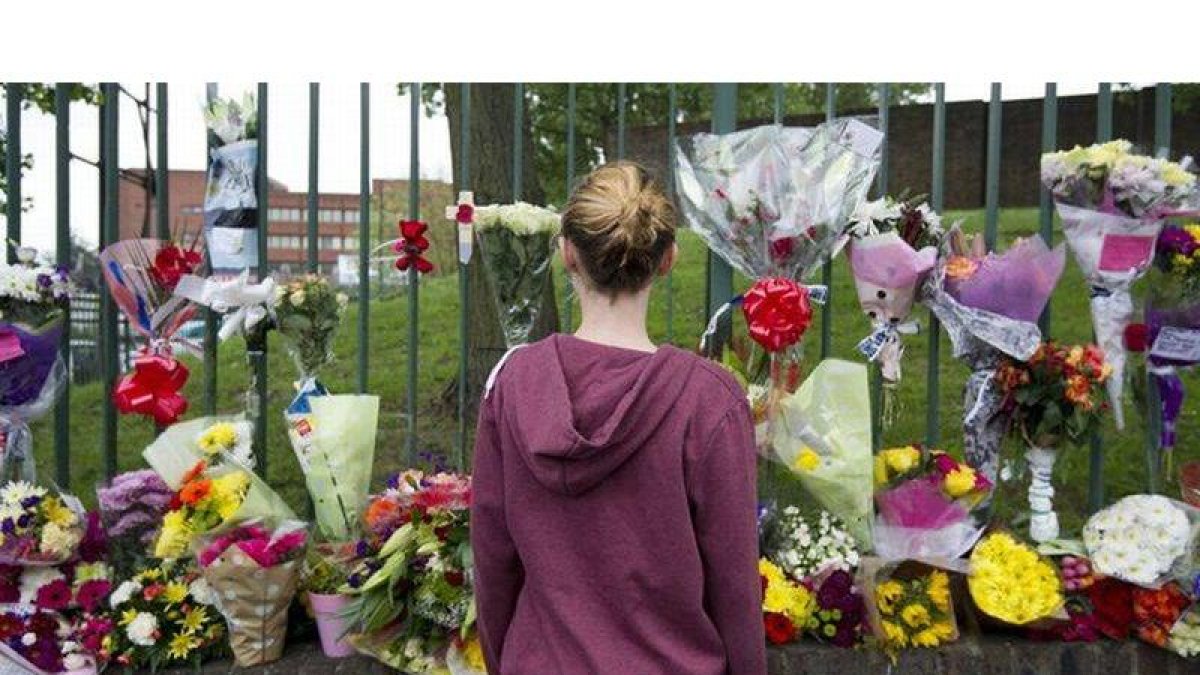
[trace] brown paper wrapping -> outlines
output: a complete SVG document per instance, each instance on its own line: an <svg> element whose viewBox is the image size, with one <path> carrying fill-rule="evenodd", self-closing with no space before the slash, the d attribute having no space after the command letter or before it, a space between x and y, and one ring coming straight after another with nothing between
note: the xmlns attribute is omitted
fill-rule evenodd
<svg viewBox="0 0 1200 675"><path fill-rule="evenodd" d="M881 625L881 618L875 596L875 589L877 585L889 579L908 580L927 575L940 567L917 561L890 561L871 556L864 556L861 561L856 576L856 585L862 590L867 619L873 635L883 641L884 635ZM954 635L946 642L952 642L958 639L959 631L955 606L955 597L958 591L954 582L954 570L941 569L951 574L951 600L948 618L955 628Z"/></svg>
<svg viewBox="0 0 1200 675"><path fill-rule="evenodd" d="M231 647L237 666L248 667L268 663L280 659L284 647L288 618L288 609L296 592L299 575L298 562L293 561L269 568L263 568L233 545L204 570L203 574L218 598L217 605L226 620Z"/></svg>

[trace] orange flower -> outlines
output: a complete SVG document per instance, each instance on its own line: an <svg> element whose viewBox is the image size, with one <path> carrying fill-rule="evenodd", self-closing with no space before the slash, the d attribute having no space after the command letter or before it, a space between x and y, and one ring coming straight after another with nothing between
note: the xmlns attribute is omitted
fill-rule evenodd
<svg viewBox="0 0 1200 675"><path fill-rule="evenodd" d="M1071 402L1086 409L1091 409L1091 404L1090 396L1091 390L1091 382L1086 376L1077 374L1069 377L1065 391L1065 397Z"/></svg>
<svg viewBox="0 0 1200 675"><path fill-rule="evenodd" d="M195 480L184 484L180 491L180 499L184 504L193 505L204 499L211 493L212 485L212 481L207 479Z"/></svg>
<svg viewBox="0 0 1200 675"><path fill-rule="evenodd" d="M205 460L200 460L182 476L181 483L185 484L194 480L202 474L203 474L207 467Z"/></svg>
<svg viewBox="0 0 1200 675"><path fill-rule="evenodd" d="M368 525L373 526L396 517L399 511L399 506L394 500L387 498L379 498L372 501L368 507L365 516Z"/></svg>
<svg viewBox="0 0 1200 675"><path fill-rule="evenodd" d="M956 280L961 280L969 278L977 271L979 265L976 261L968 257L955 255L950 257L947 262L945 271L947 277Z"/></svg>

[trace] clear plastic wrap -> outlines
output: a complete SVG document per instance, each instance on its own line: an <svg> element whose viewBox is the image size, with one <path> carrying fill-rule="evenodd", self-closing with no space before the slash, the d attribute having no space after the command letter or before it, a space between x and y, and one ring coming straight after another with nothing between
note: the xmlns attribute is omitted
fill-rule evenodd
<svg viewBox="0 0 1200 675"><path fill-rule="evenodd" d="M311 431L308 443L300 442L296 429L288 429L313 502L316 525L319 532L328 541L345 541L355 536L361 511L367 500L374 456L379 407L379 397L364 395L329 395L309 398L311 412L306 418Z"/></svg>
<svg viewBox="0 0 1200 675"><path fill-rule="evenodd" d="M1083 528L1083 541L1093 567L1097 573L1118 578L1130 583L1149 588L1159 588L1173 579L1179 579L1191 586L1198 559L1198 537L1200 533L1200 509L1159 495L1130 495L1092 515Z"/></svg>
<svg viewBox="0 0 1200 675"><path fill-rule="evenodd" d="M258 144L256 137L256 109L254 96L247 94L241 102L221 99L214 100L205 110L206 126L221 141L210 153L204 208L204 228L214 275L224 277L255 269L258 264L257 172Z"/></svg>
<svg viewBox="0 0 1200 675"><path fill-rule="evenodd" d="M515 204L480 206L474 209L474 223L482 260L506 343L509 348L528 342L541 314L545 290L551 278L553 251L553 239L559 228L559 216L548 209L519 202Z"/></svg>

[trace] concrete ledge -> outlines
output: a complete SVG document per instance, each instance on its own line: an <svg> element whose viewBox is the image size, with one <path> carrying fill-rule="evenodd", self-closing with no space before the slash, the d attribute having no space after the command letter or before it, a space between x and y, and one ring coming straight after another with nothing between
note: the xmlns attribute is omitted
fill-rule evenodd
<svg viewBox="0 0 1200 675"><path fill-rule="evenodd" d="M808 641L769 651L769 675L872 675L888 673L895 675L1082 675L1096 674L1181 675L1200 672L1200 662L1185 660L1171 653L1135 641L1083 643L1038 642L992 635L977 638L967 637L940 649L908 650L893 668L887 657L875 650L843 650L824 646ZM230 673L264 675L373 675L395 672L375 661L362 656L336 660L324 658L316 644L291 644L281 661L257 668L239 669L228 662L210 663L200 671L206 674ZM170 671L187 674L191 670Z"/></svg>

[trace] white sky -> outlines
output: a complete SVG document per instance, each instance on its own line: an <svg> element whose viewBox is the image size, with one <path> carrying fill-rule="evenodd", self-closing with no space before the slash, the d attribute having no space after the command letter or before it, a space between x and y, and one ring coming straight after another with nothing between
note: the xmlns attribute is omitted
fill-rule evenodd
<svg viewBox="0 0 1200 675"><path fill-rule="evenodd" d="M321 84L319 190L327 192L358 192L359 183L359 83L336 82ZM308 116L308 84L301 82L271 84L269 92L269 175L295 191L307 190ZM34 165L23 180L24 195L34 199L33 208L23 215L23 242L50 253L54 247L55 201L54 117L31 110L22 114L22 150L33 155ZM371 85L371 172L373 178L403 178L409 176L409 100L397 95L394 82ZM201 111L204 100L205 82L169 84L169 165L176 169L204 169L205 135ZM94 244L99 238L98 170L81 162L72 162L71 179L72 230L81 238ZM422 117L420 124L420 176L449 181L452 171L447 119ZM93 160L98 157L98 108L77 103L71 109L71 145L73 153ZM141 132L134 103L124 96L120 113L120 166L130 168L144 166ZM947 82L946 100L986 99L990 94L989 82ZM1044 89L1042 82L1006 83L1003 89L1004 99L1041 97ZM256 88L255 82L220 82L220 94L233 97ZM1095 91L1096 83L1058 83L1059 96ZM142 83L124 82L126 88L141 97ZM155 157L153 125L151 129L151 157Z"/></svg>

